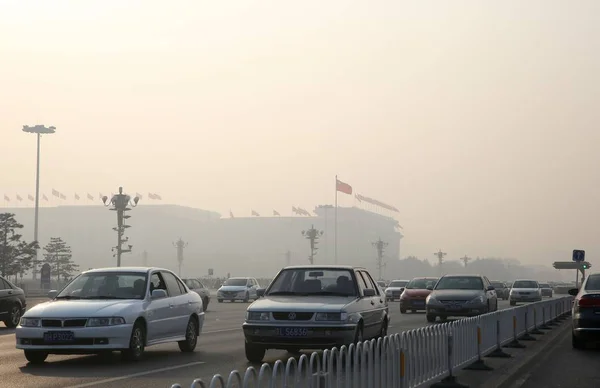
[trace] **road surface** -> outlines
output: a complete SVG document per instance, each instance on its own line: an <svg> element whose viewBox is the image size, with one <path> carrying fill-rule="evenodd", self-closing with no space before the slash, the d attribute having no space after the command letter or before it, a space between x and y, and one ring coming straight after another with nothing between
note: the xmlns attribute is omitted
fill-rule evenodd
<svg viewBox="0 0 600 388"><path fill-rule="evenodd" d="M230 371L236 369L242 372L250 365L245 358L244 349L244 338L241 328L247 304L241 303L211 303L205 317L205 321L196 352L185 354L179 351L177 344L168 344L147 348L145 359L136 363L123 363L117 352L109 360L98 356L72 356L50 355L46 364L34 366L28 365L21 351L15 349L14 331L0 326L0 375L2 379L0 385L4 388L49 388L90 387L107 388L117 387L140 388L169 387L174 383L179 383L183 386L189 386L195 378L201 378L208 383L216 372L227 377ZM398 302L391 302L390 306L391 320L389 330L390 334L421 327L427 324L424 313L409 314L400 314ZM273 362L279 359L287 360L290 355L283 351L268 351L265 362ZM507 302L500 300L500 309L509 307ZM28 305L34 305L37 301L29 301Z"/></svg>
<svg viewBox="0 0 600 388"><path fill-rule="evenodd" d="M600 348L591 348L584 351L572 349L571 340L571 332L569 331L557 338L557 342L547 353L543 354L537 359L535 363L521 374L511 386L511 388L595 388L600 387L600 374L597 367L600 363Z"/></svg>

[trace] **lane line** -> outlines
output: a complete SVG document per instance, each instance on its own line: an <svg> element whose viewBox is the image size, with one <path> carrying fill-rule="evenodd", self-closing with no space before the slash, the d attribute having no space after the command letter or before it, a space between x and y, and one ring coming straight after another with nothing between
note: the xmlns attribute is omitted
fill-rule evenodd
<svg viewBox="0 0 600 388"><path fill-rule="evenodd" d="M238 331L242 331L242 329L241 327L239 328L223 329L219 330L207 331L203 331L202 330L201 335L206 334L219 333L223 332Z"/></svg>
<svg viewBox="0 0 600 388"><path fill-rule="evenodd" d="M199 361L186 364L167 367L152 370L148 371L135 373L118 377L100 380L88 383L70 386L67 388L78 388L89 387L104 384L110 383L142 376L175 370L192 366L206 364L206 362Z"/></svg>

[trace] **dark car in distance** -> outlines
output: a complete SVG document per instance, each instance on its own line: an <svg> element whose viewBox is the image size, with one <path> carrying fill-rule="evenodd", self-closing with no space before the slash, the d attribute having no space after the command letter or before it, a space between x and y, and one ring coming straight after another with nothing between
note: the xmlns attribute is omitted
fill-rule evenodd
<svg viewBox="0 0 600 388"><path fill-rule="evenodd" d="M26 309L26 298L23 290L13 284L4 277L0 276L0 320L9 328L14 328L19 324L21 316L22 316Z"/></svg>
<svg viewBox="0 0 600 388"><path fill-rule="evenodd" d="M596 273L588 276L584 281L580 289L571 289L567 292L575 297L572 308L572 347L575 349L584 349L588 343L596 343L600 341L600 273Z"/></svg>
<svg viewBox="0 0 600 388"><path fill-rule="evenodd" d="M553 296L553 289L549 283L539 283L540 288L542 297L548 297L552 298Z"/></svg>
<svg viewBox="0 0 600 388"><path fill-rule="evenodd" d="M510 289L505 282L497 281L491 280L493 281L490 281L496 292L498 298L499 298L503 300L508 300L509 296Z"/></svg>

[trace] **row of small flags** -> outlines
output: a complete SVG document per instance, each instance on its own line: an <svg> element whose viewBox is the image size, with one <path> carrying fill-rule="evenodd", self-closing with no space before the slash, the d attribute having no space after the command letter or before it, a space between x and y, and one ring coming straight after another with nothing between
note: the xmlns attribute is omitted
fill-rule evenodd
<svg viewBox="0 0 600 388"><path fill-rule="evenodd" d="M311 216L311 213L304 209L299 207L296 207L292 206L292 211L294 214L306 216ZM259 217L260 215L257 211L253 210L251 210L251 216L254 216ZM281 215L277 210L273 210L272 215L275 216L281 216ZM232 211L230 211L230 218L235 218L235 217Z"/></svg>
<svg viewBox="0 0 600 388"><path fill-rule="evenodd" d="M67 196L64 194L52 188L52 196L57 198L61 200L67 200ZM153 200L162 200L161 196L155 193L148 193L147 198ZM17 194L14 198L17 202L21 202L25 199ZM73 197L77 202L82 198L79 194L75 193ZM5 194L4 195L4 201L11 202L12 198ZM96 198L87 192L87 199L92 201ZM35 197L29 194L26 198L30 201L34 201ZM49 198L43 193L41 199L45 201L49 201ZM100 192L97 198L102 199L104 195ZM139 193L136 193L136 196L142 199L143 195ZM115 194L111 193L110 195L111 197Z"/></svg>

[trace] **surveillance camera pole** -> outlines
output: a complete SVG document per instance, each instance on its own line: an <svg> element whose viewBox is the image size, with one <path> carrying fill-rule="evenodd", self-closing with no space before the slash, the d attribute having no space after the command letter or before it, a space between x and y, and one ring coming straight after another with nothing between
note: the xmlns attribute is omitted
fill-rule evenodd
<svg viewBox="0 0 600 388"><path fill-rule="evenodd" d="M103 197L102 200L105 206L112 206L109 210L117 212L117 227L112 228L117 232L117 245L111 249L116 252L112 257L116 256L117 260L117 267L121 267L121 257L123 253L131 252L133 246L129 244L127 250L122 247L123 243L130 241L128 237L123 237L125 230L131 226L125 224L125 220L130 218L132 216L126 215L126 212L131 210L131 208L136 207L139 201L139 197L132 198L128 195L123 193L123 188L119 186L119 194L113 195L109 202L107 195Z"/></svg>
<svg viewBox="0 0 600 388"><path fill-rule="evenodd" d="M469 261L473 260L472 259L466 255L460 259L464 262L464 267L467 267Z"/></svg>
<svg viewBox="0 0 600 388"><path fill-rule="evenodd" d="M318 248L316 246L320 237L325 233L314 228L314 225L311 225L311 228L301 232L304 237L310 241L310 252L309 261L312 266L314 263L314 257L317 253Z"/></svg>
<svg viewBox="0 0 600 388"><path fill-rule="evenodd" d="M434 253L434 257L435 255L438 259L438 260L440 275L442 275L442 270L443 258L448 254L446 253L441 251L441 249L439 249L438 252Z"/></svg>

